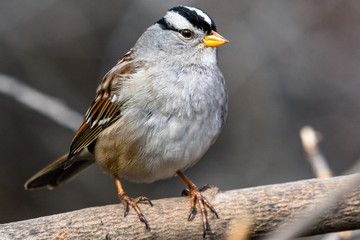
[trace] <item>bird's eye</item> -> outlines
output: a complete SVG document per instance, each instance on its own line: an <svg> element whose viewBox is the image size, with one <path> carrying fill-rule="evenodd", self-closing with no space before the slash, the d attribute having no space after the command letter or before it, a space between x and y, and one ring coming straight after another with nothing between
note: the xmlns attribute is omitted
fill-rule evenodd
<svg viewBox="0 0 360 240"><path fill-rule="evenodd" d="M180 31L181 35L185 38L188 38L189 39L193 37L193 31L192 31L188 29L183 29Z"/></svg>

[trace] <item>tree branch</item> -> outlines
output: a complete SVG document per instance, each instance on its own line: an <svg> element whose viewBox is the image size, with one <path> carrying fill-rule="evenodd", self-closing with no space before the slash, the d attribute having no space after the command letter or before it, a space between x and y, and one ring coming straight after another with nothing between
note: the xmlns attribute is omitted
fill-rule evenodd
<svg viewBox="0 0 360 240"><path fill-rule="evenodd" d="M124 219L123 214L123 207L119 205L111 205L91 208L18 222L4 224L0 224L0 239L7 239L138 239L202 239L202 226L201 219L198 213L193 221L186 221L189 213L189 198L183 197L157 200L153 201L154 207L144 205L140 206L150 223L151 231L147 232L133 211ZM331 196L335 189L343 189L354 183L360 174L324 179L314 179L295 182L222 192L218 192L216 188L212 188L204 193L208 200L213 203L219 214L220 219L216 219L209 211L209 217L213 235L209 236L210 239L224 239L228 231L235 225L230 223L235 221L250 222L249 235L254 238L264 236L269 232L275 230L284 223L292 222L300 216L305 217ZM360 190L357 184L336 206L325 213L303 234L310 235L347 230L360 229Z"/></svg>
<svg viewBox="0 0 360 240"><path fill-rule="evenodd" d="M17 101L47 117L60 125L73 131L77 131L78 128L83 118L82 114L78 113L67 106L58 99L57 99L39 91L25 84L13 77L5 75L0 72L0 92L13 98Z"/></svg>

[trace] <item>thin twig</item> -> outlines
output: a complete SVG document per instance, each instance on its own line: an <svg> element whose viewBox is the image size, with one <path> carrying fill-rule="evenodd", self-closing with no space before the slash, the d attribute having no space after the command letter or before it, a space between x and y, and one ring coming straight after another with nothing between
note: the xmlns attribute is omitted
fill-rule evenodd
<svg viewBox="0 0 360 240"><path fill-rule="evenodd" d="M320 141L319 135L321 135L315 131L312 127L306 126L300 130L300 135L304 149L305 152L308 160L313 169L314 172L317 178L322 178L331 177L334 175L333 174L324 156L318 146L318 142Z"/></svg>
<svg viewBox="0 0 360 240"><path fill-rule="evenodd" d="M300 135L304 149L305 153L307 154L307 158L317 178L323 178L332 177L333 175L332 171L325 157L322 153L318 144L320 141L320 133L316 132L311 126L306 126L300 129ZM327 235L322 238L324 240L344 240L351 239L353 235L353 231L342 231L344 232L332 233Z"/></svg>
<svg viewBox="0 0 360 240"><path fill-rule="evenodd" d="M314 209L306 208L301 212L297 214L294 220L284 224L273 234L269 236L266 240L285 240L292 239L300 235L304 232L307 232L310 227L327 211L335 207L348 195L358 188L360 181L360 175L357 175L343 187L339 188L334 187L317 205ZM300 133L303 140L304 149L308 153L309 159L317 176L323 178L333 176L324 156L321 153L317 146L318 139L314 130L308 127Z"/></svg>
<svg viewBox="0 0 360 240"><path fill-rule="evenodd" d="M83 116L79 113L64 104L60 101L54 98L28 86L22 83L14 78L0 73L0 92L13 98L17 101L40 113L45 116L64 127L69 129L73 131L77 130L83 118Z"/></svg>

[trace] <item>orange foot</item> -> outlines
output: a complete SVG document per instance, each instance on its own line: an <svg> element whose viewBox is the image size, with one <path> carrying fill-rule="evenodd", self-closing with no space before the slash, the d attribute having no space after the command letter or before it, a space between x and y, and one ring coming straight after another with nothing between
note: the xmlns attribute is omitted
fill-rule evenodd
<svg viewBox="0 0 360 240"><path fill-rule="evenodd" d="M118 193L120 201L123 203L124 207L124 217L128 216L129 210L129 206L130 206L134 209L137 214L140 221L144 223L147 230L150 231L150 227L148 223L148 222L138 206L137 203L141 202L145 202L150 204L151 208L153 206L152 202L146 197L141 196L134 199L128 196L124 191L121 185L120 180L116 175L115 178L116 185L118 189Z"/></svg>
<svg viewBox="0 0 360 240"><path fill-rule="evenodd" d="M193 219L195 217L196 211L196 203L198 203L201 212L203 224L203 237L205 238L206 234L211 232L210 226L207 217L207 212L206 207L207 207L214 213L217 218L219 218L219 217L215 209L203 195L202 197L201 191L205 190L210 186L205 186L205 187L199 190L197 186L190 181L181 171L176 172L185 182L188 185L189 189L184 189L182 193L182 195L190 196L191 205L190 212L188 219L189 221Z"/></svg>

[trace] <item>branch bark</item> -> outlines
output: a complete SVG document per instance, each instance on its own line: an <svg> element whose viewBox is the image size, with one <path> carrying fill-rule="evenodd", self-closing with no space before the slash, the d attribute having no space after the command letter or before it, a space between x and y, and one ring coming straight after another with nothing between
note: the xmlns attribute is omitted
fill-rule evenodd
<svg viewBox="0 0 360 240"><path fill-rule="evenodd" d="M119 205L111 205L84 209L71 212L0 225L0 239L133 239L202 239L202 227L201 218L199 212L192 221L187 221L189 210L189 198L183 197L157 200L153 201L154 207L141 204L141 208L150 223L151 231L146 231L132 209L127 217L123 218L123 207ZM285 223L293 222L297 217L309 214L332 195L335 189L342 189L355 181L360 175L356 174L347 176L324 179L314 179L288 183L221 192L214 188L208 190L203 194L215 205L221 219L217 219L209 211L209 218L213 234L207 237L211 239L225 239L228 231L234 226L233 221L250 222L249 235L254 238L262 237ZM346 195L336 206L325 213L303 234L312 235L338 231L360 229L360 189L357 183L352 192Z"/></svg>

